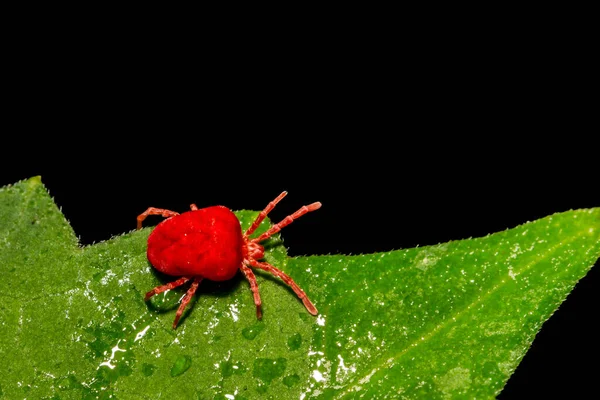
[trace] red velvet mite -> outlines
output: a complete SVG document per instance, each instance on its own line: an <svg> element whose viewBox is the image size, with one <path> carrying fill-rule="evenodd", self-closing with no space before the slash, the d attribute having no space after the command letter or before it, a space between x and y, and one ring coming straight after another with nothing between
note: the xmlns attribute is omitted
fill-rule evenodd
<svg viewBox="0 0 600 400"><path fill-rule="evenodd" d="M284 191L266 206L246 232L242 233L240 223L234 213L224 206L215 206L199 209L192 203L190 211L180 214L173 211L151 207L137 217L137 230L141 229L143 220L150 215L160 215L167 219L158 224L148 237L147 257L153 267L165 274L181 277L165 285L159 286L146 293L145 301L155 295L177 287L191 280L191 286L181 301L173 325L174 330L184 310L202 280L224 281L231 279L240 268L249 281L257 311L257 318L262 319L261 302L255 275L250 267L262 269L278 277L291 287L312 315L317 315L317 310L304 292L286 273L267 263L259 261L264 257L264 248L260 243L279 231L306 213L319 209L322 203L317 202L304 206L278 223L256 238L249 238L272 209L288 194Z"/></svg>

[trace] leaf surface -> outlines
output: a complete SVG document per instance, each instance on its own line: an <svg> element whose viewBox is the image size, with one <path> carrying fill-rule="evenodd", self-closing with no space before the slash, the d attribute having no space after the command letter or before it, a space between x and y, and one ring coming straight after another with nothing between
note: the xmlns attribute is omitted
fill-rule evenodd
<svg viewBox="0 0 600 400"><path fill-rule="evenodd" d="M203 281L175 331L171 327L179 299L187 287L162 294L145 303L143 297L149 289L174 279L155 272L146 259L146 239L152 228L131 232L92 246L80 247L72 230L37 177L0 189L0 270L5 282L0 298L0 356L7 361L0 375L0 395L9 398L73 399L88 398L187 398L286 399L311 398L492 398L498 394L524 355L542 325L600 256L600 209L578 210L557 214L485 237L398 251L356 256L335 255L288 258L279 237L267 243L267 261L287 272L307 292L321 313L311 317L287 285L260 271L256 272L263 304L264 319L257 322L250 287L241 274L225 283ZM258 212L242 211L236 213L246 228Z"/></svg>

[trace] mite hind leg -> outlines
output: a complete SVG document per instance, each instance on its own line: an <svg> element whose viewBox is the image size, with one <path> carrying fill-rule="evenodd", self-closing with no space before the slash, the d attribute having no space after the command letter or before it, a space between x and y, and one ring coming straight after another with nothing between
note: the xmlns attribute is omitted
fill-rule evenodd
<svg viewBox="0 0 600 400"><path fill-rule="evenodd" d="M142 227L142 222L150 215L160 215L164 217L165 218L173 217L174 216L179 215L179 213L172 211L153 207L149 207L148 209L137 217L137 230L140 230Z"/></svg>
<svg viewBox="0 0 600 400"><path fill-rule="evenodd" d="M254 301L256 306L257 319L261 320L262 316L261 299L260 297L257 283L256 278L253 272L249 267L244 264L242 264L240 268L246 277L249 282L251 290L253 294Z"/></svg>
<svg viewBox="0 0 600 400"><path fill-rule="evenodd" d="M316 308L308 298L305 292L294 282L292 278L277 268L265 262L259 262L253 259L250 259L249 262L251 266L264 270L278 277L289 286L290 286L303 303L306 308L310 314L315 315L319 314Z"/></svg>

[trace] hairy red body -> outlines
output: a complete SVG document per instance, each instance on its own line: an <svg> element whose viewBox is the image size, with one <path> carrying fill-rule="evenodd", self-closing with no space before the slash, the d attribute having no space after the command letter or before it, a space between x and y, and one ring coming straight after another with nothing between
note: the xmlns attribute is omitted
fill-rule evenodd
<svg viewBox="0 0 600 400"><path fill-rule="evenodd" d="M288 192L283 192L262 211L246 232L242 234L239 219L225 206L216 206L199 209L193 203L190 211L180 214L173 211L151 207L137 217L138 230L148 215L160 215L168 219L158 224L148 238L147 256L151 264L164 274L182 277L174 281L157 287L146 293L145 301L155 295L182 285L191 280L192 284L182 300L172 327L176 328L183 311L203 279L222 281L232 279L239 268L249 281L257 311L257 319L262 317L261 301L255 276L251 267L262 269L275 275L291 287L312 315L317 315L317 310L297 284L286 273L267 263L259 261L264 257L264 248L260 243L279 231L306 213L320 208L322 204L317 202L301 208L270 228L262 234L255 238L250 237L267 215Z"/></svg>
<svg viewBox="0 0 600 400"><path fill-rule="evenodd" d="M243 260L243 239L239 220L229 209L223 206L214 206L193 211L189 211L163 221L153 230L148 239L148 249L147 253L150 263L158 270L166 274L174 276L198 276L215 281L222 281L231 279L237 272Z"/></svg>

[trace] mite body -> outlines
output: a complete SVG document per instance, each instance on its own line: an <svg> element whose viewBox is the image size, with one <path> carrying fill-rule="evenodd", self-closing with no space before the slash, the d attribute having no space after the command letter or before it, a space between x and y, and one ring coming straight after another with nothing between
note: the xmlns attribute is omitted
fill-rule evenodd
<svg viewBox="0 0 600 400"><path fill-rule="evenodd" d="M264 209L246 232L242 233L240 223L234 213L224 206L215 206L199 209L193 203L190 211L180 214L173 211L151 207L137 217L139 230L145 218L150 215L161 215L167 219L157 225L148 238L147 256L153 267L165 274L181 277L174 281L155 288L146 294L145 301L155 295L182 285L191 280L192 284L182 300L174 321L173 328L175 328L185 308L202 280L224 281L233 278L239 268L249 281L253 295L258 319L262 317L261 302L257 284L252 268L258 268L269 272L281 279L292 288L312 315L316 315L317 311L306 295L289 276L277 268L265 262L260 261L264 256L264 248L260 243L275 234L301 216L322 206L317 202L301 208L278 223L256 238L249 237L274 207L288 192L283 192Z"/></svg>

